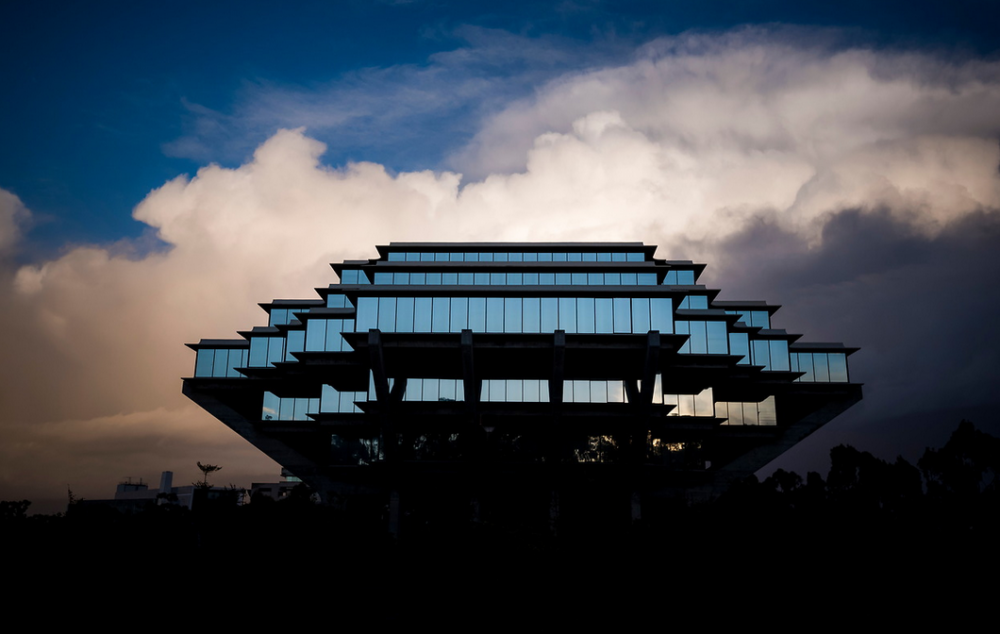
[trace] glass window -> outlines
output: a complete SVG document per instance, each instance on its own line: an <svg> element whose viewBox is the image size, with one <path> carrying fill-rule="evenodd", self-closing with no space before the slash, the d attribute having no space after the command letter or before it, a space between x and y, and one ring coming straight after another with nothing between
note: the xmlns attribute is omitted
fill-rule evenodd
<svg viewBox="0 0 1000 634"><path fill-rule="evenodd" d="M486 298L469 298L469 329L478 332L486 332Z"/></svg>
<svg viewBox="0 0 1000 634"><path fill-rule="evenodd" d="M432 332L432 298L425 297L414 298L414 313L413 332L420 333Z"/></svg>
<svg viewBox="0 0 1000 634"><path fill-rule="evenodd" d="M805 382L815 382L815 377L812 354L808 353L797 354L799 367L798 370L805 373L799 380Z"/></svg>
<svg viewBox="0 0 1000 634"><path fill-rule="evenodd" d="M650 329L658 331L662 333L673 333L673 317L672 302L671 298L650 298Z"/></svg>
<svg viewBox="0 0 1000 634"><path fill-rule="evenodd" d="M522 332L522 299L507 297L504 302L504 332L515 333Z"/></svg>
<svg viewBox="0 0 1000 634"><path fill-rule="evenodd" d="M302 330L296 330L287 332L286 344L285 361L291 362L296 360L292 353L304 351L305 337L306 332Z"/></svg>
<svg viewBox="0 0 1000 634"><path fill-rule="evenodd" d="M829 367L830 379L831 382L849 382L846 354L836 353L831 353L827 355Z"/></svg>
<svg viewBox="0 0 1000 634"><path fill-rule="evenodd" d="M652 329L650 319L650 302L649 298L633 298L631 307L632 319L632 332L637 333L646 333Z"/></svg>
<svg viewBox="0 0 1000 634"><path fill-rule="evenodd" d="M608 334L614 332L614 311L612 298L596 298L595 303L595 324L597 333Z"/></svg>
<svg viewBox="0 0 1000 634"><path fill-rule="evenodd" d="M459 298L451 298L451 309L450 332L460 332L465 329L469 329L468 320L468 306L469 302L468 298L461 297Z"/></svg>
<svg viewBox="0 0 1000 634"><path fill-rule="evenodd" d="M750 365L751 361L749 355L749 339L747 333L730 333L729 339L731 354L738 355L742 357L738 364L743 365Z"/></svg>
<svg viewBox="0 0 1000 634"><path fill-rule="evenodd" d="M400 297L396 299L396 331L399 332L409 333L414 331L414 305L415 299L411 297Z"/></svg>
<svg viewBox="0 0 1000 634"><path fill-rule="evenodd" d="M815 382L829 382L830 378L828 362L828 355L825 353L813 353L813 359L815 378Z"/></svg>
<svg viewBox="0 0 1000 634"><path fill-rule="evenodd" d="M614 312L614 333L627 333L631 332L631 321L630 298L617 298L613 298Z"/></svg>
<svg viewBox="0 0 1000 634"><path fill-rule="evenodd" d="M541 331L540 326L540 298L524 298L521 301L522 307L521 332L530 333L537 333Z"/></svg>
<svg viewBox="0 0 1000 634"><path fill-rule="evenodd" d="M378 328L383 332L395 332L396 298L390 297L379 298L378 319Z"/></svg>
<svg viewBox="0 0 1000 634"><path fill-rule="evenodd" d="M504 302L503 298L496 298L492 297L487 299L487 315L486 332L493 333L500 333L504 332L503 328L504 308Z"/></svg>
<svg viewBox="0 0 1000 634"><path fill-rule="evenodd" d="M432 331L436 333L443 333L449 331L450 310L450 302L448 297L434 297L432 300Z"/></svg>
<svg viewBox="0 0 1000 634"><path fill-rule="evenodd" d="M559 328L558 317L559 307L557 298L541 298L541 332L553 332Z"/></svg>
<svg viewBox="0 0 1000 634"><path fill-rule="evenodd" d="M331 294L327 296L327 301L326 306L329 308L347 308L352 307L345 294Z"/></svg>
<svg viewBox="0 0 1000 634"><path fill-rule="evenodd" d="M267 365L267 338L261 337L255 337L250 340L250 346L249 365L252 367L263 367Z"/></svg>
<svg viewBox="0 0 1000 634"><path fill-rule="evenodd" d="M592 334L596 332L595 313L595 298L577 298L577 330L579 333Z"/></svg>
<svg viewBox="0 0 1000 634"><path fill-rule="evenodd" d="M577 308L575 298L559 298L559 329L563 330L568 333L577 333L577 328L576 316Z"/></svg>
<svg viewBox="0 0 1000 634"><path fill-rule="evenodd" d="M228 350L224 349L215 349L212 373L213 377L223 378L226 376L229 359Z"/></svg>
<svg viewBox="0 0 1000 634"><path fill-rule="evenodd" d="M770 362L772 371L786 371L790 370L790 366L788 356L788 342L783 340L773 340L769 342Z"/></svg>
<svg viewBox="0 0 1000 634"><path fill-rule="evenodd" d="M708 339L707 344L709 354L728 354L727 335L726 323L722 322L707 322L706 326Z"/></svg>
<svg viewBox="0 0 1000 634"><path fill-rule="evenodd" d="M691 321L689 324L690 336L689 341L691 345L690 350L693 354L707 354L707 345L706 322L702 321Z"/></svg>
<svg viewBox="0 0 1000 634"><path fill-rule="evenodd" d="M215 355L213 350L209 349L198 349L196 357L195 377L208 377L212 376L212 371Z"/></svg>
<svg viewBox="0 0 1000 634"><path fill-rule="evenodd" d="M753 365L763 366L765 370L770 370L769 346L769 342L765 340L751 340Z"/></svg>
<svg viewBox="0 0 1000 634"><path fill-rule="evenodd" d="M273 366L274 364L282 361L284 354L284 339L279 337L270 337L265 340L268 341L268 365Z"/></svg>

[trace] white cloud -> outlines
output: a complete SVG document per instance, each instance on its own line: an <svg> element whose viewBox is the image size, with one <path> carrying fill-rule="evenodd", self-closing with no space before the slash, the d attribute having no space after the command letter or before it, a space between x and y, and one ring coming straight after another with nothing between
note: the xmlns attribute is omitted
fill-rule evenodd
<svg viewBox="0 0 1000 634"><path fill-rule="evenodd" d="M17 196L10 192L0 189L0 258L8 256L21 238L22 226L30 217L30 213Z"/></svg>

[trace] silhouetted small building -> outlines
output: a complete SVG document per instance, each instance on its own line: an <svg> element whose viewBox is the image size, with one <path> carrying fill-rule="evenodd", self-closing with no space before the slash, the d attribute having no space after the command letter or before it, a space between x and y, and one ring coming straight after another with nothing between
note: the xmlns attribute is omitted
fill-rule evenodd
<svg viewBox="0 0 1000 634"><path fill-rule="evenodd" d="M771 323L778 306L759 301L718 301L718 291L697 283L705 265L653 258L656 247L639 243L394 243L377 247L380 258L333 264L341 282L318 290L318 300L276 300L260 306L269 314L269 325L242 332L236 340L206 340L188 345L198 353L193 377L184 379L184 393L309 485L327 501L363 513L382 514L394 532L402 519L419 526L438 520L497 520L511 514L532 521L565 524L598 516L626 520L657 512L668 497L708 498L755 471L862 398L860 385L849 381L847 357L856 350L839 344L807 343Z"/></svg>

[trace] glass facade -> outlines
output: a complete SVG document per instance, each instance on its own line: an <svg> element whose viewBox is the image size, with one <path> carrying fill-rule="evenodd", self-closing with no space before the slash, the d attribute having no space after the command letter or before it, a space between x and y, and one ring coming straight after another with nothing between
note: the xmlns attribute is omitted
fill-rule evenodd
<svg viewBox="0 0 1000 634"><path fill-rule="evenodd" d="M322 300L280 300L263 305L268 314L268 325L243 334L244 340L206 341L190 346L196 350L195 379L264 379L310 363L356 368L362 378L317 378L287 397L271 389L261 390L261 421L312 421L324 416L365 416L364 404L379 401L366 351L355 350L360 334L376 330L382 335L410 336L426 334L455 335L459 333L537 335L541 346L556 334L595 336L574 339L574 345L615 348L598 335L660 335L660 359L677 358L684 364L740 369L745 381L767 380L817 384L848 383L847 349L792 346L796 337L770 327L775 308L759 302L722 302L726 308L712 307L716 292L696 284L702 265L653 259L653 249L640 244L514 246L484 250L473 245L379 246L380 258L335 265L341 281L322 291ZM634 368L602 368L603 376L540 379L521 376L527 369L512 365L505 376L477 379L478 403L552 403L554 379L561 387L561 403L622 404L622 412L641 390ZM716 418L725 426L772 426L778 424L775 394L761 387L750 401L716 401L711 387L696 392L671 386L666 373L657 372L651 401L665 417ZM400 403L466 403L468 380L443 375L416 362L409 366L406 387L396 397ZM664 459L701 452L699 444L670 442L650 437ZM577 449L583 462L610 450L606 436L595 435ZM396 377L388 376L388 390L395 388ZM646 338L622 346L645 346Z"/></svg>

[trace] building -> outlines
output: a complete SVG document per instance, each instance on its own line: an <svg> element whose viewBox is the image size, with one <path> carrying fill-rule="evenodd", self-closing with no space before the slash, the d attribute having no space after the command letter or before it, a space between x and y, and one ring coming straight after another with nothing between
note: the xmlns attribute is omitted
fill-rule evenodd
<svg viewBox="0 0 1000 634"><path fill-rule="evenodd" d="M655 246L638 243L394 243L377 247L379 258L332 265L341 282L317 290L318 300L277 300L262 305L270 321L231 340L204 340L188 346L197 352L194 377L184 379L184 393L334 504L383 517L395 533L402 518L435 516L460 521L515 515L558 524L596 516L633 519L650 515L672 497L707 498L755 471L862 398L860 385L849 381L847 357L856 350L839 344L807 343L770 323L779 307L760 301L717 301L718 291L696 283L705 265L654 258Z"/></svg>
<svg viewBox="0 0 1000 634"><path fill-rule="evenodd" d="M130 478L117 484L114 499L86 499L72 502L66 511L75 513L97 507L109 507L126 514L134 514L142 512L149 506L175 505L189 509L199 509L205 506L237 506L243 502L243 492L232 488L193 485L173 486L173 471L162 471L158 489L152 489L140 478L136 483Z"/></svg>

